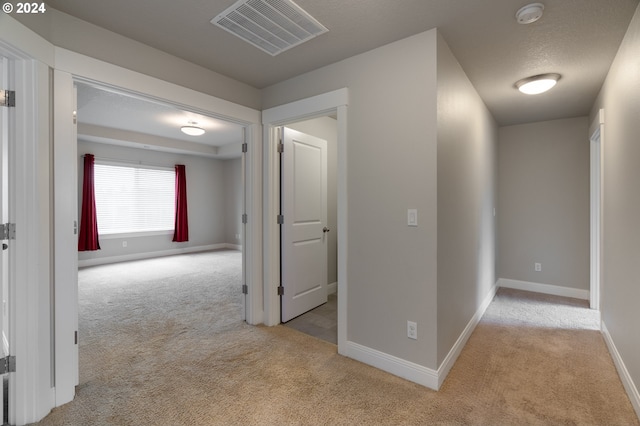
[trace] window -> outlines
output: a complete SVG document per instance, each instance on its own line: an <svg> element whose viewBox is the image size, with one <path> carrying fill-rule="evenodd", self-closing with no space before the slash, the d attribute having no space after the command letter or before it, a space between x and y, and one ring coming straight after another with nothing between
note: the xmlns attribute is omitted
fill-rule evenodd
<svg viewBox="0 0 640 426"><path fill-rule="evenodd" d="M171 169L163 169L140 166L130 166L106 164L95 164L94 173L95 190L98 230L100 235L126 233L165 231L171 231L174 227L175 189L175 171Z"/></svg>

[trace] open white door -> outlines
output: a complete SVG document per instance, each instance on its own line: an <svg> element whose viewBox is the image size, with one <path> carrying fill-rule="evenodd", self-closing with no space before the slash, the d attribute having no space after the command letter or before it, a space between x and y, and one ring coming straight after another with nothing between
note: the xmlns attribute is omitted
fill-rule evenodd
<svg viewBox="0 0 640 426"><path fill-rule="evenodd" d="M0 223L4 224L8 223L8 163L7 159L9 131L9 112L8 108L5 104L6 100L0 99L0 118ZM0 344L0 359L6 359L9 355L9 319L8 310L9 306L8 293L9 276L8 275L8 250L9 246L8 241L3 240L0 252L0 298L2 309L2 313L0 316L0 328L2 338ZM5 98L3 90L8 88L8 59L0 56L0 97ZM0 419L4 423L6 414L4 410L6 394L5 396L3 383L8 374L1 374L2 380L0 383Z"/></svg>
<svg viewBox="0 0 640 426"><path fill-rule="evenodd" d="M327 302L327 242L326 233L330 231L327 227L327 141L286 128L282 128L283 147L281 161L281 211L283 216L281 230L281 278L282 282L281 295L281 321L286 322L322 304Z"/></svg>

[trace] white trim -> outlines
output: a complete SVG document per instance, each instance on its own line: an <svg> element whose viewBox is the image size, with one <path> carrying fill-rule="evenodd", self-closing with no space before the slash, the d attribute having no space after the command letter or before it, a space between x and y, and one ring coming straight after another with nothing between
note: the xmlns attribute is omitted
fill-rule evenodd
<svg viewBox="0 0 640 426"><path fill-rule="evenodd" d="M366 364L413 382L437 391L439 385L438 372L429 368L420 365L350 341L347 341L344 355Z"/></svg>
<svg viewBox="0 0 640 426"><path fill-rule="evenodd" d="M150 252L127 254L128 255L111 256L91 259L79 260L78 263L78 267L83 267L101 265L135 260L139 260L153 258L182 254L231 248L231 244L221 243L219 244L215 244L203 246L186 247L182 248Z"/></svg>
<svg viewBox="0 0 640 426"><path fill-rule="evenodd" d="M515 280L500 278L497 283L497 287L502 287L528 291L546 294L561 296L580 299L589 300L589 290L579 289L561 286Z"/></svg>
<svg viewBox="0 0 640 426"><path fill-rule="evenodd" d="M333 283L328 284L327 289L327 294L332 294L337 293L337 282L333 282Z"/></svg>
<svg viewBox="0 0 640 426"><path fill-rule="evenodd" d="M490 290L475 314L471 319L441 364L437 371L438 381L438 385L436 389L440 388L460 354L474 330L484 314L486 310L491 303L496 293L498 287L497 282Z"/></svg>
<svg viewBox="0 0 640 426"><path fill-rule="evenodd" d="M298 121L322 116L334 111L339 106L343 106L348 104L348 89L343 88L334 91L268 109L262 112L262 123L266 125L281 125L289 123L293 120Z"/></svg>
<svg viewBox="0 0 640 426"><path fill-rule="evenodd" d="M77 128L73 121L73 111L76 111L76 99L72 75L55 69L53 75L53 183L54 269L54 286L55 365L56 407L68 403L75 397L75 387L79 382L79 368L78 347L72 337L78 329L78 317L77 258L78 237L76 232L78 224L77 161Z"/></svg>
<svg viewBox="0 0 640 426"><path fill-rule="evenodd" d="M105 62L59 47L55 47L55 62L56 70L66 71L72 74L76 80L97 84L103 88L111 87L116 91L121 93L124 91L133 96L139 94L148 100L156 100L163 104L178 105L183 108L197 112L203 111L207 115L240 124L247 125L253 123L260 123L260 111L193 90L188 88Z"/></svg>
<svg viewBox="0 0 640 426"><path fill-rule="evenodd" d="M640 393L629 372L626 367L622 358L616 347L610 334L603 320L601 323L601 331L615 365L624 387L627 393L631 403L635 410L638 417L640 418Z"/></svg>
<svg viewBox="0 0 640 426"><path fill-rule="evenodd" d="M226 243L224 245L226 249L242 251L242 245Z"/></svg>
<svg viewBox="0 0 640 426"><path fill-rule="evenodd" d="M604 131L604 110L600 109L596 118L590 126L590 297L590 308L600 310L600 290L602 279L601 245L602 237L602 199L603 177L602 168L603 164L602 159L602 151Z"/></svg>

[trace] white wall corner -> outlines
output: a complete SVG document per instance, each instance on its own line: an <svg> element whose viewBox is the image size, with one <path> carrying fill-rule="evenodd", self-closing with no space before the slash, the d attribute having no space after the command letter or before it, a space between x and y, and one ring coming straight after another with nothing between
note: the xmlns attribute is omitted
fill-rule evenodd
<svg viewBox="0 0 640 426"><path fill-rule="evenodd" d="M624 387L639 419L640 419L640 393L637 387L628 371L620 354L617 349L609 332L603 320L601 323L601 329L603 336L615 365Z"/></svg>
<svg viewBox="0 0 640 426"><path fill-rule="evenodd" d="M537 283L515 280L511 279L499 278L497 285L498 287L502 287L528 291L546 294L580 299L585 300L590 300L590 290L579 289L568 287Z"/></svg>
<svg viewBox="0 0 640 426"><path fill-rule="evenodd" d="M365 346L359 344L354 342L348 341L346 345L347 349L343 355L410 381L438 391L438 372L428 368Z"/></svg>
<svg viewBox="0 0 640 426"><path fill-rule="evenodd" d="M438 379L438 390L443 383L447 376L474 330L477 325L495 296L498 286L497 282L490 290L478 309L465 328L451 349L438 369L437 373Z"/></svg>

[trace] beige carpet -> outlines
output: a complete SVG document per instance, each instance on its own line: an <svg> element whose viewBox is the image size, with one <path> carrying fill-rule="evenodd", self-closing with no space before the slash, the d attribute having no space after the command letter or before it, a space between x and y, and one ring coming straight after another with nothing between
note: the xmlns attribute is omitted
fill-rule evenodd
<svg viewBox="0 0 640 426"><path fill-rule="evenodd" d="M80 380L75 401L54 410L40 425L414 425L523 425L640 425L597 329L596 319L581 301L502 289L479 324L438 393L336 354L336 346L286 327L252 327L240 321L239 275L240 255L236 252L224 251L129 263L126 270L110 265L81 270L81 313Z"/></svg>

